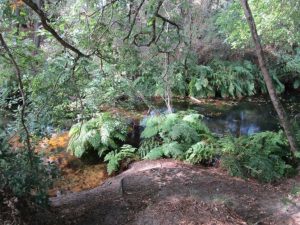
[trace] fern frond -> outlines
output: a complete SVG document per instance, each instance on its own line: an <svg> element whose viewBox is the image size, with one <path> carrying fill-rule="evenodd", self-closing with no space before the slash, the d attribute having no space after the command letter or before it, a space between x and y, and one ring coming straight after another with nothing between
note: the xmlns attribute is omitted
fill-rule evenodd
<svg viewBox="0 0 300 225"><path fill-rule="evenodd" d="M191 114L185 115L184 115L182 119L184 121L191 123L198 123L200 118L201 120L203 117L202 115L194 113Z"/></svg>
<svg viewBox="0 0 300 225"><path fill-rule="evenodd" d="M202 121L202 115L191 112L187 113L188 112L179 112L165 115L161 115L156 117L150 118L150 122L147 121L145 129L142 136L144 138L143 142L149 146L147 146L142 144L139 151L142 157L149 159L155 159L163 157L169 157L173 158L180 159L184 158L185 151L190 148L190 146L202 140L207 140L207 142L211 142L214 139L208 128L206 127ZM151 146L154 139L155 141L155 146Z"/></svg>
<svg viewBox="0 0 300 225"><path fill-rule="evenodd" d="M212 160L216 155L216 150L213 144L210 144L203 141L201 141L191 146L186 153L186 161L192 164L195 164L200 163L206 161Z"/></svg>
<svg viewBox="0 0 300 225"><path fill-rule="evenodd" d="M201 140L199 134L196 129L195 129L190 125L187 123L176 123L171 129L168 134L172 141L173 140L181 140L186 143L194 143Z"/></svg>
<svg viewBox="0 0 300 225"><path fill-rule="evenodd" d="M158 147L151 149L148 154L144 157L144 159L155 160L163 157L164 155L164 153L162 147Z"/></svg>
<svg viewBox="0 0 300 225"><path fill-rule="evenodd" d="M116 158L117 153L115 152L110 152L105 156L104 161L109 163L107 163L107 171L109 175L113 173L113 172L118 170L119 168L119 162L117 156Z"/></svg>
<svg viewBox="0 0 300 225"><path fill-rule="evenodd" d="M125 159L138 159L138 157L136 154L136 148L135 148L130 145L124 145L118 150L117 150L110 152L105 156L104 161L107 162L107 170L109 175L113 173L114 172L119 170L120 162Z"/></svg>
<svg viewBox="0 0 300 225"><path fill-rule="evenodd" d="M140 157L143 158L154 148L158 147L161 144L156 140L154 139L156 138L147 138L149 139L145 139L141 141L141 144L138 150Z"/></svg>
<svg viewBox="0 0 300 225"><path fill-rule="evenodd" d="M172 143L168 143L161 146L164 156L171 158L178 159L183 159L184 155L184 150L185 152L184 146L180 144L177 142L170 142Z"/></svg>
<svg viewBox="0 0 300 225"><path fill-rule="evenodd" d="M69 151L77 157L82 157L83 154L89 150L96 150L99 156L103 156L108 152L106 151L117 149L119 146L120 141L124 141L127 135L127 125L124 121L119 118L114 118L108 113L103 113L98 115L98 117L85 122L76 124L71 128L69 133L70 139L68 147L68 151Z"/></svg>
<svg viewBox="0 0 300 225"><path fill-rule="evenodd" d="M160 130L160 125L162 121L162 120L161 116L156 116L148 118L146 122L146 126L142 133L141 132L141 137L144 138L150 138L156 136Z"/></svg>
<svg viewBox="0 0 300 225"><path fill-rule="evenodd" d="M288 148L288 144L286 139L284 136L282 131L274 132L267 131L259 133L246 137L241 137L237 138L229 137L224 138L219 141L220 146L223 153L221 160L221 165L227 169L229 173L235 176L248 177L253 177L261 181L270 182L277 180L293 168L284 160L290 158L290 152Z"/></svg>

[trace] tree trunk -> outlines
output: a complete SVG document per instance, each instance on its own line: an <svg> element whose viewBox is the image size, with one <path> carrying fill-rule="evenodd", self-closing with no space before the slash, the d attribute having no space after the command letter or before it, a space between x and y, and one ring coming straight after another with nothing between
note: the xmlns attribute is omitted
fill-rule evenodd
<svg viewBox="0 0 300 225"><path fill-rule="evenodd" d="M258 57L259 65L265 81L270 98L275 109L277 113L281 124L284 130L290 145L291 151L296 153L297 149L297 145L289 122L288 117L284 109L277 96L272 79L270 75L266 66L264 55L261 44L260 39L258 35L255 22L250 8L247 0L240 0L243 7L246 18L250 28L253 41L255 45L257 57Z"/></svg>

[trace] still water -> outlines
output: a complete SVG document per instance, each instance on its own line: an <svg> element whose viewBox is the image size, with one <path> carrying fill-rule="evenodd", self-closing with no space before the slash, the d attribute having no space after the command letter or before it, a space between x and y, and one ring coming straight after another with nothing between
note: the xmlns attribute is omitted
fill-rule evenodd
<svg viewBox="0 0 300 225"><path fill-rule="evenodd" d="M247 99L236 102L228 101L230 102L222 101L212 103L196 104L186 101L174 102L174 112L184 110L193 110L203 115L205 124L209 127L212 132L218 135L231 134L235 136L248 135L263 131L276 131L280 129L280 127L277 116L270 101L266 98L259 99ZM282 97L282 101L289 115L292 117L300 113L300 93L287 95ZM154 115L166 112L166 107L158 105L156 109L151 111L150 113L142 118L140 122L140 126L143 127L147 118Z"/></svg>

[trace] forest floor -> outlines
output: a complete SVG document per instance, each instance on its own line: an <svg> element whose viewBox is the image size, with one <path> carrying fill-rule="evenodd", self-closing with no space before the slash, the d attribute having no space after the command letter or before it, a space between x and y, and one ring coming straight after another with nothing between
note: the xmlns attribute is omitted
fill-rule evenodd
<svg viewBox="0 0 300 225"><path fill-rule="evenodd" d="M114 177L109 178L96 188L79 192L56 196L51 198L51 210L56 216L47 221L51 224L110 225L133 224L148 225L202 224L214 225L223 224L300 224L300 175L292 179L287 179L276 185L265 185L252 180L245 180L231 177L219 168L208 168L192 166L173 160L159 160L155 161L144 161L133 163L128 170Z"/></svg>

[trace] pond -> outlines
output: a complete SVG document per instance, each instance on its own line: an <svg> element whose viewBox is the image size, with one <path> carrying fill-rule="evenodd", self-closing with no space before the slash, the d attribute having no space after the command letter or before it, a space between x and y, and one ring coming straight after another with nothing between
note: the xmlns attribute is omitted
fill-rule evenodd
<svg viewBox="0 0 300 225"><path fill-rule="evenodd" d="M281 128L275 111L270 101L267 97L262 97L260 98L248 98L238 101L214 100L205 100L201 104L186 100L176 101L173 102L173 108L174 112L185 110L193 110L203 115L204 116L203 120L210 130L218 136L222 136L226 134L232 134L233 136L248 135L264 131L277 131ZM291 93L280 97L289 115L292 117L300 113L300 93ZM138 125L136 125L137 129L131 134L131 138L135 139L134 143L137 144L140 138L140 134L143 129L147 118L159 114L166 112L167 108L161 103L157 103L154 110L152 110L141 118Z"/></svg>

